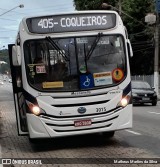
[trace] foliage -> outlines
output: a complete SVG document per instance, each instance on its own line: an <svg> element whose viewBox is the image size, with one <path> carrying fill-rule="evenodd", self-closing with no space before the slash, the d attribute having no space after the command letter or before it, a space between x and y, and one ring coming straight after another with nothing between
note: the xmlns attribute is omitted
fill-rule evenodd
<svg viewBox="0 0 160 167"><path fill-rule="evenodd" d="M74 5L77 11L78 10L98 10L102 9L102 3L106 3L110 4L114 6L117 4L118 0L74 0Z"/></svg>
<svg viewBox="0 0 160 167"><path fill-rule="evenodd" d="M7 71L10 72L10 67L9 63L10 64L9 60L8 51L7 49L3 50L0 50L0 61L3 61L7 63L7 64L1 64L0 69L0 73L5 74Z"/></svg>
<svg viewBox="0 0 160 167"><path fill-rule="evenodd" d="M130 40L131 40L134 53L134 57L130 60L131 68L131 72L133 75L136 74L152 74L154 70L153 68L154 66L154 42L153 38L154 34L154 29L153 27L149 27L144 21L144 19L147 13L154 12L154 4L153 0L127 0L123 0L122 9L125 13L129 14L133 18L130 18L124 15L122 17L125 25L126 25L129 35Z"/></svg>

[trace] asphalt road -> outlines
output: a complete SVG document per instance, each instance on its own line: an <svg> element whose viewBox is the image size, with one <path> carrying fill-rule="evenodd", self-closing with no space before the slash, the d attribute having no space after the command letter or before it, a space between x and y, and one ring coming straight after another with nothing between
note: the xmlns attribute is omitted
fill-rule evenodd
<svg viewBox="0 0 160 167"><path fill-rule="evenodd" d="M0 102L3 101L12 101L13 99L13 98L12 83L6 82L5 81L3 85L0 85Z"/></svg>
<svg viewBox="0 0 160 167"><path fill-rule="evenodd" d="M158 156L160 156L160 114L160 103L159 101L157 106L151 106L150 104L146 104L142 106L140 105L133 106L133 127L130 133L134 133L133 134L132 138L128 137L128 134L120 132L118 132L119 134L123 139L123 141L127 142L127 144L131 145L134 147L135 147L147 150L153 153Z"/></svg>
<svg viewBox="0 0 160 167"><path fill-rule="evenodd" d="M133 106L133 128L129 130L124 130L116 132L115 136L111 140L105 139L102 135L98 134L89 135L77 136L47 140L36 144L38 145L33 145L28 141L28 137L24 136L17 136L16 121L14 111L14 105L13 101L12 88L10 83L3 84L5 85L0 85L0 110L1 114L0 123L0 145L2 152L2 157L9 158L34 158L52 158L56 157L63 158L113 158L155 158L160 157L160 151L159 147L160 139L160 101L157 106L146 105L140 106ZM151 164L152 167L156 166L155 164ZM121 166L127 166L125 163ZM139 165L134 164L134 166L139 166ZM85 166L77 164L79 166ZM143 166L142 163L140 166ZM159 166L160 164L156 165Z"/></svg>

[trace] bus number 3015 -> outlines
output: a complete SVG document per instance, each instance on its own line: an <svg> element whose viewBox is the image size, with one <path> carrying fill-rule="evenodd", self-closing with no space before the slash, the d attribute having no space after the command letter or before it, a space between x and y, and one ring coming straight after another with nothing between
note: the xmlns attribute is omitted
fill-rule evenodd
<svg viewBox="0 0 160 167"><path fill-rule="evenodd" d="M38 22L38 26L40 26L42 28L53 28L54 26L53 18L48 18L50 19L42 19Z"/></svg>
<svg viewBox="0 0 160 167"><path fill-rule="evenodd" d="M103 107L101 108L96 108L96 112L103 112L107 111L106 108L107 107Z"/></svg>

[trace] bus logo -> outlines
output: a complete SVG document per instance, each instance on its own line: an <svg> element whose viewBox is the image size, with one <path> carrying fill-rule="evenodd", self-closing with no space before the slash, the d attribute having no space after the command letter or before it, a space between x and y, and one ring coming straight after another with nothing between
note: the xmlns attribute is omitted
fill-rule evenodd
<svg viewBox="0 0 160 167"><path fill-rule="evenodd" d="M77 111L78 111L78 113L82 114L86 112L86 108L84 107L79 107Z"/></svg>

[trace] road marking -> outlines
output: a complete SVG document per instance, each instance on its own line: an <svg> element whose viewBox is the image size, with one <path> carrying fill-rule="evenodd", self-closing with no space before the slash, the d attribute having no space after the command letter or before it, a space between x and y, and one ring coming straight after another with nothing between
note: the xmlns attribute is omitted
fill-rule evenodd
<svg viewBox="0 0 160 167"><path fill-rule="evenodd" d="M124 130L126 131L133 134L138 135L142 135L140 133L130 130Z"/></svg>
<svg viewBox="0 0 160 167"><path fill-rule="evenodd" d="M0 147L0 159L2 159L2 155L1 144ZM0 163L0 167L3 167L2 163L1 165Z"/></svg>
<svg viewBox="0 0 160 167"><path fill-rule="evenodd" d="M160 114L160 113L154 112L149 112L149 113L153 114L151 113L156 114Z"/></svg>

